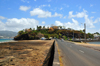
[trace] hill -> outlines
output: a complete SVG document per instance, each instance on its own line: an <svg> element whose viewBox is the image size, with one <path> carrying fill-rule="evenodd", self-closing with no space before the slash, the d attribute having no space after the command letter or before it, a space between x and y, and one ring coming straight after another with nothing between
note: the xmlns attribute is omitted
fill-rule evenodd
<svg viewBox="0 0 100 66"><path fill-rule="evenodd" d="M0 31L0 36L3 36L4 38L9 37L13 37L17 35L17 32L9 31Z"/></svg>

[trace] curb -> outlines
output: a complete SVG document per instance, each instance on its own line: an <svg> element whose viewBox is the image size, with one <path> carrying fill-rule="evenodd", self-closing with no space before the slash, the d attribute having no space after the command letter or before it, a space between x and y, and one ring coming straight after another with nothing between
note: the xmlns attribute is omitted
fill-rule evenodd
<svg viewBox="0 0 100 66"><path fill-rule="evenodd" d="M57 42L55 40L55 52L54 57L53 66L60 66L59 58L57 46Z"/></svg>
<svg viewBox="0 0 100 66"><path fill-rule="evenodd" d="M63 66L62 59L62 57L60 55L60 51L56 40L55 43L55 53L54 57L53 66Z"/></svg>

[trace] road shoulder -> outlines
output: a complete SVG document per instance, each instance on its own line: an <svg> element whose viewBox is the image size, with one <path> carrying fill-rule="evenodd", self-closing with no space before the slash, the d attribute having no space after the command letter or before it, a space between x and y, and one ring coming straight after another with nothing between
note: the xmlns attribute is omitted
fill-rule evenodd
<svg viewBox="0 0 100 66"><path fill-rule="evenodd" d="M60 55L60 51L57 43L55 40L55 52L54 59L53 66L63 66L62 59Z"/></svg>

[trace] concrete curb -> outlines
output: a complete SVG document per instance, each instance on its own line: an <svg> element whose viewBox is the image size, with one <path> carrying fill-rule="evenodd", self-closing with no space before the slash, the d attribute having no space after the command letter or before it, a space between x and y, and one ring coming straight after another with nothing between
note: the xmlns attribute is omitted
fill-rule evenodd
<svg viewBox="0 0 100 66"><path fill-rule="evenodd" d="M53 66L60 66L59 57L57 47L56 45L57 43L55 40L55 49L54 53L55 51L54 57Z"/></svg>

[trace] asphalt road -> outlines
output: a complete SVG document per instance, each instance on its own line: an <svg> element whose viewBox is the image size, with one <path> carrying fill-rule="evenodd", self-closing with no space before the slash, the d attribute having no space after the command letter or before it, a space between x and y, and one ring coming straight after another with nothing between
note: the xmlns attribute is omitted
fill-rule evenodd
<svg viewBox="0 0 100 66"><path fill-rule="evenodd" d="M63 62L64 66L100 66L100 51L98 51L88 48L73 44L74 43L59 40L58 38L57 40L58 46L61 51Z"/></svg>

